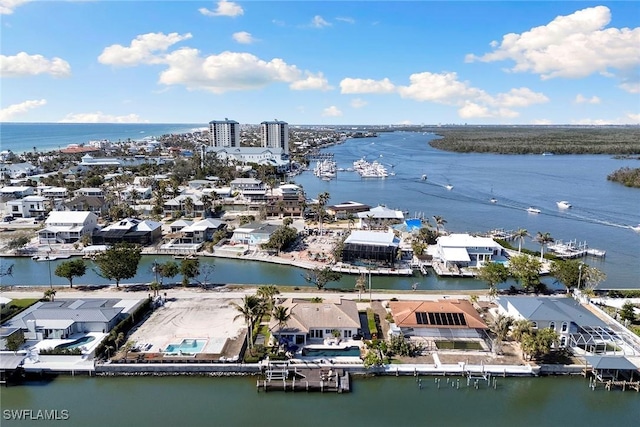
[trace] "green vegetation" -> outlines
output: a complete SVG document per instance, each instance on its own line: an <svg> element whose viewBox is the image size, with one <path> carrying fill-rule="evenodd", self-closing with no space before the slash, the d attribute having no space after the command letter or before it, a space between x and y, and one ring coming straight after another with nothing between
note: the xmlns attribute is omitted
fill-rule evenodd
<svg viewBox="0 0 640 427"><path fill-rule="evenodd" d="M118 287L121 280L134 277L137 272L139 262L141 258L141 249L137 246L126 243L118 243L96 256L95 262L99 267L102 277L116 282L116 287Z"/></svg>
<svg viewBox="0 0 640 427"><path fill-rule="evenodd" d="M0 324L8 320L40 300L41 299L13 299L9 305L3 309L0 315Z"/></svg>
<svg viewBox="0 0 640 427"><path fill-rule="evenodd" d="M19 330L9 336L6 341L6 346L7 350L15 352L20 349L20 348L26 341L22 330Z"/></svg>
<svg viewBox="0 0 640 427"><path fill-rule="evenodd" d="M620 183L627 187L640 188L640 168L634 168L624 167L617 170L607 176L607 179L614 182Z"/></svg>
<svg viewBox="0 0 640 427"><path fill-rule="evenodd" d="M316 286L318 290L322 290L325 288L326 284L332 281L339 281L342 277L341 273L333 271L329 266L327 266L321 269L317 267L312 270L307 272L304 277L307 282Z"/></svg>
<svg viewBox="0 0 640 427"><path fill-rule="evenodd" d="M59 277L65 278L69 281L71 289L73 286L73 281L74 277L81 277L85 275L86 271L86 267L85 263L83 259L74 259L76 260L67 261L60 263L56 268L54 274Z"/></svg>
<svg viewBox="0 0 640 427"><path fill-rule="evenodd" d="M369 330L373 338L376 338L378 335L378 328L376 318L376 316L373 310L369 308L366 312L367 314L367 319Z"/></svg>
<svg viewBox="0 0 640 427"><path fill-rule="evenodd" d="M607 293L607 297L612 298L640 298L640 290L634 289L630 289L632 290L609 290Z"/></svg>
<svg viewBox="0 0 640 427"><path fill-rule="evenodd" d="M82 353L81 349L79 348L49 348L47 349L43 349L39 350L39 354L42 355L81 355Z"/></svg>
<svg viewBox="0 0 640 427"><path fill-rule="evenodd" d="M430 146L447 151L508 154L541 154L545 152L550 152L556 154L636 154L640 152L640 127L635 126L569 127L531 126L514 127L498 126L458 126L428 129L443 137L430 142Z"/></svg>

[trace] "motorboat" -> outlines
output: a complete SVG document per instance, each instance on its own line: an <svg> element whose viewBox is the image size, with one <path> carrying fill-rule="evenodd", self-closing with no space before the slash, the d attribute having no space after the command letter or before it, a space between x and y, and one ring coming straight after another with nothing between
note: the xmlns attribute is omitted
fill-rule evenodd
<svg viewBox="0 0 640 427"><path fill-rule="evenodd" d="M444 187L448 190L452 190L454 188L453 185L449 184L448 184Z"/></svg>
<svg viewBox="0 0 640 427"><path fill-rule="evenodd" d="M568 209L572 207L572 206L569 202L565 201L559 201L557 202L556 203L558 207L558 208L563 209Z"/></svg>
<svg viewBox="0 0 640 427"><path fill-rule="evenodd" d="M490 201L490 203L495 203L493 204L497 203L497 199L495 198L491 198Z"/></svg>
<svg viewBox="0 0 640 427"><path fill-rule="evenodd" d="M427 175L425 174L423 174L421 178L423 180L427 180Z"/></svg>
<svg viewBox="0 0 640 427"><path fill-rule="evenodd" d="M636 225L638 226L631 226L631 229L637 232L640 232L640 224Z"/></svg>
<svg viewBox="0 0 640 427"><path fill-rule="evenodd" d="M538 209L534 207L529 207L528 209L527 207L527 212L530 213L535 214L539 214L541 212L540 209Z"/></svg>

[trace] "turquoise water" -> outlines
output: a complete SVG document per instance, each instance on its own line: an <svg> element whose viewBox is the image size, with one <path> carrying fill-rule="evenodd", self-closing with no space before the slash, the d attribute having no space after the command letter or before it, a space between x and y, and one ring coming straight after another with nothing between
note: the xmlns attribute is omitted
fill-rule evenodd
<svg viewBox="0 0 640 427"><path fill-rule="evenodd" d="M95 340L95 337L91 336L86 336L72 342L58 345L54 348L60 349L64 348L68 349L72 349L77 348Z"/></svg>
<svg viewBox="0 0 640 427"><path fill-rule="evenodd" d="M306 357L350 357L360 357L360 348L357 346L349 346L351 347L339 348L328 348L324 349L312 348L302 348L302 355Z"/></svg>
<svg viewBox="0 0 640 427"><path fill-rule="evenodd" d="M200 353L206 344L206 340L189 339L185 339L179 344L169 344L164 351L164 353L176 353L183 352L181 353L191 354Z"/></svg>

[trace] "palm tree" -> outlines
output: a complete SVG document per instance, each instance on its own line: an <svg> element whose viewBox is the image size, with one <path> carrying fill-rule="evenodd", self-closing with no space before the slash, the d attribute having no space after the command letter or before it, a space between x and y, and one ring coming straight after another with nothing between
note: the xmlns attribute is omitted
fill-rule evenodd
<svg viewBox="0 0 640 427"><path fill-rule="evenodd" d="M526 319L522 319L514 322L513 325L512 332L513 336L516 341L520 341L524 335L529 335L533 334L533 323Z"/></svg>
<svg viewBox="0 0 640 427"><path fill-rule="evenodd" d="M518 240L519 244L518 248L518 252L520 253L523 242L525 238L530 236L527 230L522 228L520 228L513 234L513 238Z"/></svg>
<svg viewBox="0 0 640 427"><path fill-rule="evenodd" d="M185 209L187 216L190 216L192 214L194 207L194 203L192 198L191 197L187 197L186 199L185 197L184 203Z"/></svg>
<svg viewBox="0 0 640 427"><path fill-rule="evenodd" d="M346 218L348 222L348 230L351 230L352 226L354 226L355 222L355 216L353 213L349 213Z"/></svg>
<svg viewBox="0 0 640 427"><path fill-rule="evenodd" d="M504 341L506 338L513 322L513 320L511 317L500 314L493 320L490 325L490 329L496 336L499 341Z"/></svg>
<svg viewBox="0 0 640 427"><path fill-rule="evenodd" d="M273 314L273 318L277 321L278 325L278 349L280 344L282 336L282 332L283 328L290 319L291 318L291 314L285 306L280 305L274 308Z"/></svg>
<svg viewBox="0 0 640 427"><path fill-rule="evenodd" d="M201 201L203 205L203 217L207 215L206 214L210 209L210 205L211 199L209 195L205 194L203 194L200 198Z"/></svg>
<svg viewBox="0 0 640 427"><path fill-rule="evenodd" d="M253 342L252 335L253 325L255 321L262 309L260 299L255 295L246 295L242 301L242 305L232 302L231 305L240 313L234 317L234 319L243 318L247 326L247 342L248 348L252 349Z"/></svg>
<svg viewBox="0 0 640 427"><path fill-rule="evenodd" d="M547 232L545 233L537 232L535 240L539 243L541 244L541 255L540 260L542 261L543 260L544 250L545 246L549 243L550 243L554 242L554 238Z"/></svg>
<svg viewBox="0 0 640 427"><path fill-rule="evenodd" d="M261 298L264 304L267 311L271 312L274 307L275 301L275 296L281 293L280 292L275 285L265 285L259 287L257 291L257 295Z"/></svg>
<svg viewBox="0 0 640 427"><path fill-rule="evenodd" d="M330 196L328 192L323 192L318 195L318 209L319 231L321 236L323 234L322 229L322 224L324 213L324 208L329 200Z"/></svg>
<svg viewBox="0 0 640 427"><path fill-rule="evenodd" d="M54 301L56 293L56 291L55 290L50 288L50 289L45 290L44 295L44 297L50 301Z"/></svg>
<svg viewBox="0 0 640 427"><path fill-rule="evenodd" d="M434 215L433 218L435 222L436 228L436 234L439 235L439 231L441 226L444 226L447 222L442 216Z"/></svg>

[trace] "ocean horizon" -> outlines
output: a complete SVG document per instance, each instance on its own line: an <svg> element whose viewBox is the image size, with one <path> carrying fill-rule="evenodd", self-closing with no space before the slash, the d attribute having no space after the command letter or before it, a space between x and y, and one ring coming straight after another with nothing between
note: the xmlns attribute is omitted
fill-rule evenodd
<svg viewBox="0 0 640 427"><path fill-rule="evenodd" d="M66 147L70 144L84 144L94 140L108 140L114 142L131 140L135 141L150 137L158 137L169 134L180 134L193 132L207 127L208 123L58 123L2 122L0 126L0 151L11 151L18 154L33 150L44 151L59 150Z"/></svg>

